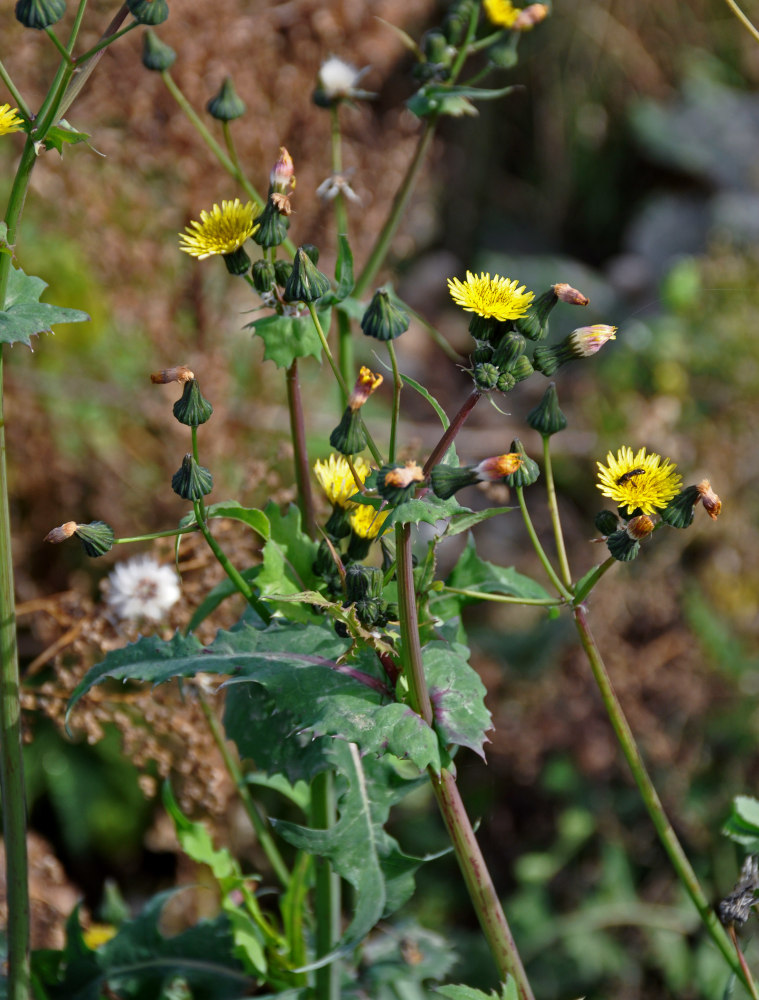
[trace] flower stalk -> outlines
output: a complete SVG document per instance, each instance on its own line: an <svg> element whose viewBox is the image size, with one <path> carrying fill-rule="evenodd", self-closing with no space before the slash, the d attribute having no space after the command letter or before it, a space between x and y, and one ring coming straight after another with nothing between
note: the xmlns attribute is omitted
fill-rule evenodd
<svg viewBox="0 0 759 1000"><path fill-rule="evenodd" d="M565 586L571 590L572 586L572 578L567 556L566 549L560 518L552 466L549 435L543 435L543 450L544 468L548 505L553 528L559 566Z"/></svg>
<svg viewBox="0 0 759 1000"><path fill-rule="evenodd" d="M537 555L552 583L565 602L572 602L572 594L564 585L556 572L540 542L528 511L524 497L523 487L516 487L516 494L527 532Z"/></svg>
<svg viewBox="0 0 759 1000"><path fill-rule="evenodd" d="M310 468L307 450L304 416L298 371L298 362L296 357L286 371L286 382L291 434L294 452L295 475L298 501L304 529L311 538L315 538L317 533L314 502L310 476Z"/></svg>
<svg viewBox="0 0 759 1000"><path fill-rule="evenodd" d="M479 389L475 388L469 396L444 432L425 463L423 470L426 476L431 470L443 457L460 430L470 413L483 394Z"/></svg>

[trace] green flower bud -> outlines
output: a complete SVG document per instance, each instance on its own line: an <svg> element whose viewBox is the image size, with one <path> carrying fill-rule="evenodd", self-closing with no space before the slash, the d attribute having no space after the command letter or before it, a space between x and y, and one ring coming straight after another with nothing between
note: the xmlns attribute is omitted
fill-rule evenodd
<svg viewBox="0 0 759 1000"><path fill-rule="evenodd" d="M509 369L509 373L512 375L516 382L520 382L524 380L534 373L534 369L532 364L526 356L522 355L513 362Z"/></svg>
<svg viewBox="0 0 759 1000"><path fill-rule="evenodd" d="M41 30L56 24L64 15L66 7L66 0L18 0L15 7L15 15L18 21L26 27Z"/></svg>
<svg viewBox="0 0 759 1000"><path fill-rule="evenodd" d="M595 526L601 533L605 537L610 535L619 529L620 525L619 518L614 512L607 510L603 510L596 514L594 521Z"/></svg>
<svg viewBox="0 0 759 1000"><path fill-rule="evenodd" d="M475 365L472 371L472 376L476 386L480 391L487 392L496 388L501 373L497 367L490 363L481 363Z"/></svg>
<svg viewBox="0 0 759 1000"><path fill-rule="evenodd" d="M246 106L235 90L231 77L227 76L223 82L219 91L206 105L206 109L211 116L220 121L228 122L240 117L246 112Z"/></svg>
<svg viewBox="0 0 759 1000"><path fill-rule="evenodd" d="M694 510L696 502L700 499L700 493L697 486L689 486L676 495L664 509L659 512L662 521L670 526L683 529L689 527L694 518Z"/></svg>
<svg viewBox="0 0 759 1000"><path fill-rule="evenodd" d="M478 341L487 342L492 340L498 326L498 321L490 317L482 317L477 314L473 314L470 320L468 329L473 338Z"/></svg>
<svg viewBox="0 0 759 1000"><path fill-rule="evenodd" d="M226 266L229 273L234 276L242 276L246 274L250 268L251 260L244 248L241 246L230 253L222 255Z"/></svg>
<svg viewBox="0 0 759 1000"><path fill-rule="evenodd" d="M493 352L493 363L502 369L509 369L512 365L523 353L525 348L526 342L524 337L518 333L512 331L505 334L498 343Z"/></svg>
<svg viewBox="0 0 759 1000"><path fill-rule="evenodd" d="M453 45L459 45L463 40L471 18L471 13L474 6L474 0L457 0L448 9L443 22L443 30L449 42Z"/></svg>
<svg viewBox="0 0 759 1000"><path fill-rule="evenodd" d="M526 314L514 321L518 331L530 340L537 341L544 339L548 333L548 317L559 299L554 286L550 288L536 299Z"/></svg>
<svg viewBox="0 0 759 1000"><path fill-rule="evenodd" d="M179 422L188 426L196 427L208 420L213 412L213 406L201 394L198 383L196 379L188 379L184 384L182 397L173 405L173 414Z"/></svg>
<svg viewBox="0 0 759 1000"><path fill-rule="evenodd" d="M630 561L636 557L639 553L640 547L640 543L636 540L630 537L625 529L619 529L610 534L606 539L606 543L610 553L615 560L622 561Z"/></svg>
<svg viewBox="0 0 759 1000"><path fill-rule="evenodd" d="M537 431L544 437L548 437L565 429L568 423L566 418L559 407L555 383L551 382L545 392L541 401L527 416L527 422L529 426Z"/></svg>
<svg viewBox="0 0 759 1000"><path fill-rule="evenodd" d="M394 303L386 290L377 290L361 320L361 328L365 335L383 341L394 340L409 328L409 318L405 311Z"/></svg>
<svg viewBox="0 0 759 1000"><path fill-rule="evenodd" d="M113 546L115 536L113 530L107 523L100 521L95 521L88 524L77 524L74 534L79 538L87 555L91 557L98 557L108 552Z"/></svg>
<svg viewBox="0 0 759 1000"><path fill-rule="evenodd" d="M273 201L268 200L257 220L259 226L252 237L257 244L265 249L281 245L285 241L289 227L289 219L286 215L282 215Z"/></svg>
<svg viewBox="0 0 759 1000"><path fill-rule="evenodd" d="M367 441L366 434L359 410L347 407L338 425L332 432L329 440L332 447L341 454L350 456L362 451L366 447Z"/></svg>
<svg viewBox="0 0 759 1000"><path fill-rule="evenodd" d="M473 467L458 467L442 464L438 464L431 470L430 481L433 492L441 499L448 499L461 489L479 482L480 478Z"/></svg>
<svg viewBox="0 0 759 1000"><path fill-rule="evenodd" d="M208 469L199 465L195 460L192 455L188 453L184 457L182 465L172 478L172 490L183 499L195 502L211 492L213 487L212 475Z"/></svg>
<svg viewBox="0 0 759 1000"><path fill-rule="evenodd" d="M493 350L491 346L486 343L484 346L478 347L470 354L470 361L473 366L482 363L489 362L492 360Z"/></svg>
<svg viewBox="0 0 759 1000"><path fill-rule="evenodd" d="M330 281L323 273L319 271L305 252L301 246L296 252L293 263L293 270L285 286L283 296L287 302L300 301L307 303L316 301L330 290Z"/></svg>
<svg viewBox="0 0 759 1000"><path fill-rule="evenodd" d="M176 52L169 46L160 40L152 30L146 29L143 35L142 63L148 70L162 72L168 70L176 60Z"/></svg>
<svg viewBox="0 0 759 1000"><path fill-rule="evenodd" d="M370 567L354 564L346 570L345 584L347 602L351 604L368 599L375 600L381 599L383 588L383 571L378 567Z"/></svg>
<svg viewBox="0 0 759 1000"><path fill-rule="evenodd" d="M511 445L510 452L518 454L522 460L520 467L513 473L505 477L505 481L510 487L514 488L519 487L523 488L533 484L539 478L540 472L539 468L536 462L527 456L521 441L515 439Z"/></svg>
<svg viewBox="0 0 759 1000"><path fill-rule="evenodd" d="M156 25L164 22L169 17L169 10L167 0L126 0L126 4L130 12L139 23L149 25Z"/></svg>
<svg viewBox="0 0 759 1000"><path fill-rule="evenodd" d="M351 562L360 562L368 556L374 539L363 537L352 531L346 553L346 561Z"/></svg>
<svg viewBox="0 0 759 1000"><path fill-rule="evenodd" d="M501 392L505 393L513 389L516 384L516 380L511 372L505 371L500 374L497 381L496 388Z"/></svg>
<svg viewBox="0 0 759 1000"><path fill-rule="evenodd" d="M558 345L554 347L538 346L535 350L533 357L533 363L535 368L546 376L550 377L563 365L573 360L589 357L596 353L607 341L615 339L616 327L603 324L597 324L592 326L580 328L574 331Z"/></svg>
<svg viewBox="0 0 759 1000"><path fill-rule="evenodd" d="M274 263L274 270L277 284L282 287L285 287L293 271L293 265L290 261L284 260L276 260Z"/></svg>
<svg viewBox="0 0 759 1000"><path fill-rule="evenodd" d="M256 291L262 294L271 291L274 286L278 283L274 264L268 260L261 259L254 262L252 269L252 277ZM285 278L285 282L289 276L289 271Z"/></svg>
<svg viewBox="0 0 759 1000"><path fill-rule="evenodd" d="M314 265L318 264L320 253L319 249L313 244L308 243L302 245L301 249L305 252Z"/></svg>
<svg viewBox="0 0 759 1000"><path fill-rule="evenodd" d="M333 506L332 512L325 525L325 531L332 540L337 540L349 536L351 529L349 510L337 504Z"/></svg>
<svg viewBox="0 0 759 1000"><path fill-rule="evenodd" d="M403 465L394 464L383 466L377 474L377 491L382 498L392 504L397 505L411 498L419 484L423 482L425 477L422 469L416 462L410 461Z"/></svg>

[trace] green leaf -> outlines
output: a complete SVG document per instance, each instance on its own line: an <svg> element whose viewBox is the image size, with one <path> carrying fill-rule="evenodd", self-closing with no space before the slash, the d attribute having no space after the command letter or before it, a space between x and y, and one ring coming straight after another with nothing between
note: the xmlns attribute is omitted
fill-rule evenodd
<svg viewBox="0 0 759 1000"><path fill-rule="evenodd" d="M741 795L734 798L732 806L732 811L725 824L722 831L724 835L741 844L751 853L759 851L759 800L750 796Z"/></svg>
<svg viewBox="0 0 759 1000"><path fill-rule="evenodd" d="M367 308L365 303L350 296L348 296L340 302L337 308L359 324Z"/></svg>
<svg viewBox="0 0 759 1000"><path fill-rule="evenodd" d="M269 518L265 512L256 508L248 508L233 500L212 504L206 508L207 518L227 518L237 520L245 524L254 530L265 540L270 538L271 532ZM181 521L181 525L196 523L194 511Z"/></svg>
<svg viewBox="0 0 759 1000"><path fill-rule="evenodd" d="M412 113L422 118L438 115L447 115L456 117L477 115L477 111L472 100L493 100L507 95L516 88L512 86L494 89L479 88L468 86L447 86L440 84L426 84L405 103Z"/></svg>
<svg viewBox="0 0 759 1000"><path fill-rule="evenodd" d="M270 502L263 511L268 523L269 536L262 550L262 566L256 582L262 596L295 594L310 589L317 589L321 581L315 575L312 567L317 555L318 544L302 531L300 510L292 503L283 514L275 503ZM281 610L290 618L297 621L310 622L314 620L315 614L306 604L291 603L281 606L272 600L271 605L273 610Z"/></svg>
<svg viewBox="0 0 759 1000"><path fill-rule="evenodd" d="M65 119L62 119L48 130L42 142L46 150L56 149L62 155L64 145L86 142L90 138L89 134L79 131L72 127Z"/></svg>
<svg viewBox="0 0 759 1000"><path fill-rule="evenodd" d="M464 513L453 515L451 518L444 534L447 537L469 530L478 524L488 519L511 511L516 508L510 507L497 507L478 511L471 511Z"/></svg>
<svg viewBox="0 0 759 1000"><path fill-rule="evenodd" d="M338 303L348 298L355 285L353 255L347 237L341 234L338 238L338 254L336 264L335 275L337 286L334 292L327 295L321 302L325 305Z"/></svg>
<svg viewBox="0 0 759 1000"><path fill-rule="evenodd" d="M231 957L234 944L227 917L222 915L212 921L203 920L189 930L168 938L159 933L161 910L177 889L154 896L138 917L121 925L116 936L95 951L86 948L76 910L68 921L62 978L45 984L47 1000L99 1000L107 992L131 1000L162 996L163 986L170 976L183 976L196 1000L232 1000L248 993L254 986L254 980L244 973L240 964Z"/></svg>
<svg viewBox="0 0 759 1000"><path fill-rule="evenodd" d="M451 744L468 747L484 759L484 744L489 741L485 733L492 728L492 717L484 702L486 690L478 675L468 662L469 650L463 645L434 641L425 646L422 652L425 674L428 680L430 699L433 707L435 727L446 745Z"/></svg>
<svg viewBox="0 0 759 1000"><path fill-rule="evenodd" d="M584 600L596 585L603 575L605 571L603 563L595 566L585 574L575 585L574 590L574 594L576 602L580 602Z"/></svg>
<svg viewBox="0 0 759 1000"><path fill-rule="evenodd" d="M447 985L436 988L435 993L451 1000L518 1000L518 993L516 983L513 977L509 976L499 995L494 992L486 993L478 989L463 985Z"/></svg>
<svg viewBox="0 0 759 1000"><path fill-rule="evenodd" d="M54 306L46 303L39 302L40 297L47 285L41 278L28 276L20 269L11 267L6 295L5 307L0 313L0 343L14 344L20 342L31 348L30 337L43 332L50 332L53 324L61 323L82 322L90 319L89 315L79 310Z"/></svg>
<svg viewBox="0 0 759 1000"><path fill-rule="evenodd" d="M276 315L260 318L246 325L244 329L253 329L256 334L261 337L265 345L264 360L272 360L278 368L288 368L296 358L312 356L321 361L321 342L310 315L302 317L288 317ZM331 311L327 309L317 313L322 329L326 331L329 327L331 319Z"/></svg>
<svg viewBox="0 0 759 1000"><path fill-rule="evenodd" d="M472 512L467 508L463 507L452 497L447 500L441 499L429 491L423 498L405 501L392 510L383 525L383 534L394 524L401 523L417 524L421 522L433 525L456 514L467 514Z"/></svg>
<svg viewBox="0 0 759 1000"><path fill-rule="evenodd" d="M461 589L480 591L484 593L500 593L505 595L531 599L546 599L550 596L540 584L510 567L501 567L481 559L476 553L474 540L470 537L466 546L456 565L445 582L448 586ZM477 598L461 597L462 605L474 602Z"/></svg>
<svg viewBox="0 0 759 1000"><path fill-rule="evenodd" d="M406 375L402 374L401 377L404 383L408 385L421 395L432 406L439 418L444 429L448 428L450 424L449 419L441 406L438 402L428 391L423 385Z"/></svg>

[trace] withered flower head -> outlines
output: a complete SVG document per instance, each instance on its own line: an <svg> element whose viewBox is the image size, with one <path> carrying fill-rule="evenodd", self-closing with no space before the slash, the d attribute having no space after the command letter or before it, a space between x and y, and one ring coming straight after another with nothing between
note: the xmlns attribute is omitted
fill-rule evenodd
<svg viewBox="0 0 759 1000"><path fill-rule="evenodd" d="M69 521L53 529L45 536L44 541L54 544L60 543L73 536L77 528L77 523L74 521Z"/></svg>
<svg viewBox="0 0 759 1000"><path fill-rule="evenodd" d="M404 489L415 483L424 481L424 474L422 469L415 461L411 460L406 462L404 466L391 469L385 473L384 480L384 485Z"/></svg>
<svg viewBox="0 0 759 1000"><path fill-rule="evenodd" d="M641 514L632 518L628 521L625 529L629 537L637 541L649 535L654 529L654 522L651 517L645 514Z"/></svg>
<svg viewBox="0 0 759 1000"><path fill-rule="evenodd" d="M171 368L158 371L151 374L151 382L155 384L166 384L174 382L178 382L182 384L195 378L194 374L187 366L176 366Z"/></svg>
<svg viewBox="0 0 759 1000"><path fill-rule="evenodd" d="M522 456L517 453L509 453L502 455L488 458L479 463L475 468L479 480L495 482L517 471L522 464Z"/></svg>
<svg viewBox="0 0 759 1000"><path fill-rule="evenodd" d="M589 302L589 298L579 291L566 283L558 283L553 285L554 292L559 300L565 303L575 305L586 306Z"/></svg>
<svg viewBox="0 0 759 1000"><path fill-rule="evenodd" d="M359 409L365 404L369 397L383 382L383 376L372 372L368 367L362 366L355 384L348 401L348 406L351 411L355 411Z"/></svg>
<svg viewBox="0 0 759 1000"><path fill-rule="evenodd" d="M716 520L721 512L722 504L719 497L712 489L709 480L707 478L697 485L698 494L706 512L712 519Z"/></svg>

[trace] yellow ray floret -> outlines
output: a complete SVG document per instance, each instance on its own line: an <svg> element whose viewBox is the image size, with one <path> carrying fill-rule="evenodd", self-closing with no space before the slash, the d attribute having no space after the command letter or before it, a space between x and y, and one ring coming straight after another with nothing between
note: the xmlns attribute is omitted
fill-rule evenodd
<svg viewBox="0 0 759 1000"><path fill-rule="evenodd" d="M203 210L200 214L200 221L193 220L180 235L180 249L201 260L214 255L224 255L233 253L255 232L259 224L255 220L258 213L251 201L243 205L238 198L233 201L222 201L221 207L216 203L210 212Z"/></svg>
<svg viewBox="0 0 759 1000"><path fill-rule="evenodd" d="M21 131L23 126L23 120L17 114L17 110L6 103L0 106L0 136L11 133Z"/></svg>
<svg viewBox="0 0 759 1000"><path fill-rule="evenodd" d="M448 287L453 300L466 311L475 313L483 318L492 318L500 322L516 319L525 315L534 298L534 293L526 291L524 285L520 286L518 281L496 275L492 278L488 272L475 275L467 270L464 283L459 278L448 279Z"/></svg>
<svg viewBox="0 0 759 1000"><path fill-rule="evenodd" d="M597 462L599 471L597 487L618 505L627 509L628 515L637 509L644 514L652 514L665 507L680 490L681 477L669 459L662 460L661 456L655 453L647 455L644 447L634 454L631 447L623 446L617 453L616 458L610 451L606 456L607 465Z"/></svg>
<svg viewBox="0 0 759 1000"><path fill-rule="evenodd" d="M483 8L487 16L491 23L500 27L510 28L516 20L520 12L519 8L515 8L513 4L508 0L484 0Z"/></svg>
<svg viewBox="0 0 759 1000"><path fill-rule="evenodd" d="M356 494L359 489L350 466L345 457L332 453L327 460L318 460L314 465L314 473L327 498L332 505L350 509L356 508L356 504L348 502L350 497ZM365 481L370 471L370 466L362 457L358 456L353 459L353 468L361 483Z"/></svg>

